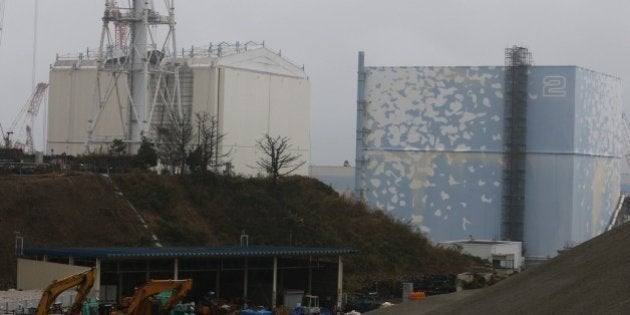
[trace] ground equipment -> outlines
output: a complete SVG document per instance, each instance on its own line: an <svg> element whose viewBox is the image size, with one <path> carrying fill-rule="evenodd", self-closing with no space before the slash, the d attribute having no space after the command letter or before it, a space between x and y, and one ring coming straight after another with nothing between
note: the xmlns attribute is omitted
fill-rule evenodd
<svg viewBox="0 0 630 315"><path fill-rule="evenodd" d="M34 313L36 315L45 315L49 313L51 307L54 303L56 298L62 293L70 288L77 287L77 293L70 310L70 314L79 314L84 301L93 286L96 274L95 268L94 268L79 274L56 280L45 289L43 293L40 301Z"/></svg>
<svg viewBox="0 0 630 315"><path fill-rule="evenodd" d="M132 297L124 298L121 304L121 308L118 313L120 315L151 315L152 302L151 298L161 292L170 291L171 294L167 301L160 307L160 314L168 314L178 302L185 298L192 287L192 279L188 279L184 280L152 280L136 290L135 294Z"/></svg>

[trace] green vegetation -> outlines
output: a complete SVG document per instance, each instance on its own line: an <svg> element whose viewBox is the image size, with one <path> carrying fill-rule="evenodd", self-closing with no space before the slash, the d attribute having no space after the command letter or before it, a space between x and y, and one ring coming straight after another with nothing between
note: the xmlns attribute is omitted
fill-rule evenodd
<svg viewBox="0 0 630 315"><path fill-rule="evenodd" d="M145 217L164 245L183 246L203 245L208 246L237 245L243 229L249 236L250 245L339 247L357 249L360 253L347 256L345 267L349 289L361 287L376 279L390 279L415 277L427 274L454 273L465 271L473 263L472 259L457 252L434 247L425 237L414 231L409 225L396 220L381 211L368 209L365 205L340 196L328 186L316 180L297 176L283 177L274 182L266 178L249 178L222 176L211 173L183 175L160 175L144 173L132 173L113 175L113 180L128 198Z"/></svg>

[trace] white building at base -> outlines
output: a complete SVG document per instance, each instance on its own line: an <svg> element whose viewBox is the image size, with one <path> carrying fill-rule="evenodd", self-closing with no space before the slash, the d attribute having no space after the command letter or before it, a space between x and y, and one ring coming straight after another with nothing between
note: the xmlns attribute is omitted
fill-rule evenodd
<svg viewBox="0 0 630 315"><path fill-rule="evenodd" d="M524 267L524 259L522 256L522 242L483 240L458 240L456 241L441 242L440 245L447 248L460 249L462 253L481 258L492 263L493 268L500 269L509 269L519 271Z"/></svg>

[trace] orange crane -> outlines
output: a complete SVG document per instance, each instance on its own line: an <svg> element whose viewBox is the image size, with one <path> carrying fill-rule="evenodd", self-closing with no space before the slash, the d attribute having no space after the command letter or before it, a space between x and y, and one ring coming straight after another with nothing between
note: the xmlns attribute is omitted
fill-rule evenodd
<svg viewBox="0 0 630 315"><path fill-rule="evenodd" d="M167 315L172 308L186 296L192 287L192 279L188 279L184 280L152 280L148 282L142 287L137 289L134 296L123 299L122 308L118 314L133 315L151 315L151 297L159 293L171 290L171 295L161 308L161 312Z"/></svg>
<svg viewBox="0 0 630 315"><path fill-rule="evenodd" d="M96 272L96 268L91 268L91 269L82 273L74 275L54 281L44 291L37 308L34 313L36 315L45 315L49 314L50 309L58 296L65 291L71 288L78 286L77 293L69 314L79 314L84 301L86 298L94 283Z"/></svg>
<svg viewBox="0 0 630 315"><path fill-rule="evenodd" d="M115 29L115 34L114 45L116 49L123 50L127 47L128 24L124 22L118 21L114 21ZM118 0L106 0L106 7L109 11L112 16L116 18L121 18L125 11L130 10L127 8L121 9L118 4Z"/></svg>

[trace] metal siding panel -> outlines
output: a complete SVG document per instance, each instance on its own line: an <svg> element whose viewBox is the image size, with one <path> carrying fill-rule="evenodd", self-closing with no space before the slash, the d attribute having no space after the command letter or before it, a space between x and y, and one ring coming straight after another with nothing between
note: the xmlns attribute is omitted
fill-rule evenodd
<svg viewBox="0 0 630 315"><path fill-rule="evenodd" d="M547 154L528 154L526 161L526 192L524 217L525 221L524 245L525 255L529 257L552 257L557 254L557 250L562 248L566 243L571 241L571 229L573 202L573 186L574 158L569 155Z"/></svg>
<svg viewBox="0 0 630 315"><path fill-rule="evenodd" d="M528 95L527 152L566 153L574 152L575 93L575 67L541 66L543 67L533 67L529 74Z"/></svg>
<svg viewBox="0 0 630 315"><path fill-rule="evenodd" d="M365 93L367 104L362 127L365 165L357 174L367 202L371 205L390 211L397 217L409 221L436 241L466 238L471 235L478 239L498 238L500 234L501 178L501 164L503 117L503 69L495 67L371 67L367 69Z"/></svg>
<svg viewBox="0 0 630 315"><path fill-rule="evenodd" d="M260 156L255 144L266 132L273 136L288 136L294 149L299 148L303 157L307 162L297 174L308 174L308 160L310 160L310 141L309 132L310 118L309 99L310 84L307 80L260 73L243 70L223 69L225 87L222 91L224 97L223 124L225 150L233 152L230 157L237 173L248 175L256 175L259 171L255 165Z"/></svg>
<svg viewBox="0 0 630 315"><path fill-rule="evenodd" d="M310 118L310 94L309 96L310 87L309 80L272 75L270 83L270 108L269 131L272 136L278 135L288 137L290 140L292 154L300 154L301 160L306 162L303 166L296 170L294 174L303 175L308 175L308 171L310 163L310 138L309 134Z"/></svg>
<svg viewBox="0 0 630 315"><path fill-rule="evenodd" d="M503 67L368 67L365 86L366 107L359 143L364 147L357 158L364 161L364 166L356 171L357 182L369 205L389 210L398 218L410 221L436 241L463 238L471 234L476 238L496 238L499 233L501 176L503 144ZM570 66L532 67L530 74L527 150L525 229L526 249L528 256L553 256L564 246L583 241L601 232L607 223L619 193L619 158L618 129L621 110L621 82L616 78Z"/></svg>
<svg viewBox="0 0 630 315"><path fill-rule="evenodd" d="M93 139L97 142L101 142L102 146L106 153L110 143L115 139L124 139L124 130L127 119L128 113L126 106L119 108L115 91L105 105L98 122L94 129ZM96 112L96 104L93 96L96 76L96 71L90 75L92 76L91 85L85 87L85 92L90 94L89 102L83 105L90 109L88 110L86 121L93 119ZM126 77L121 75L118 79L119 95L120 99L124 102L127 94L125 86L126 84ZM101 80L102 90L106 89L111 77L110 73L101 73ZM87 122L83 130L83 141L85 141L85 135L87 131Z"/></svg>
<svg viewBox="0 0 630 315"><path fill-rule="evenodd" d="M268 131L267 127L269 116L269 99L270 79L269 75L234 69L221 69L224 74L222 78L224 86L221 92L224 100L223 107L223 129L225 133L224 144L226 151L231 151L231 158L235 172L250 175L257 174L256 162L258 158L257 151L255 147L256 140L261 138Z"/></svg>
<svg viewBox="0 0 630 315"><path fill-rule="evenodd" d="M50 75L51 85L49 93L48 148L53 149L56 154L60 154L64 152L68 154L75 155L84 152L87 132L87 125L90 114L90 111L96 70L92 68L67 68L57 69L53 68Z"/></svg>
<svg viewBox="0 0 630 315"><path fill-rule="evenodd" d="M578 244L604 232L610 221L620 193L621 145L620 141L622 125L621 119L622 107L622 96L621 79L581 68L576 68L576 153L582 155L576 157L575 173L574 218L572 237L574 244Z"/></svg>

